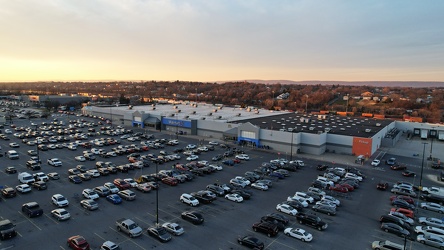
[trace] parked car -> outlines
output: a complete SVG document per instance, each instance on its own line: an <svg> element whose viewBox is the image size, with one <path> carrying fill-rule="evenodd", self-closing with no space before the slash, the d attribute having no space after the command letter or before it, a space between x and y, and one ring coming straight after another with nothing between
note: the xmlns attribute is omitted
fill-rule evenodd
<svg viewBox="0 0 444 250"><path fill-rule="evenodd" d="M419 216L418 221L421 225L424 225L438 228L443 229L444 229L444 221L441 219L436 218L432 217L420 217Z"/></svg>
<svg viewBox="0 0 444 250"><path fill-rule="evenodd" d="M90 246L83 236L77 235L75 236L69 237L67 241L68 247L77 250L89 250L90 248Z"/></svg>
<svg viewBox="0 0 444 250"><path fill-rule="evenodd" d="M324 213L328 215L336 215L336 209L332 207L325 204L315 204L312 208L314 211Z"/></svg>
<svg viewBox="0 0 444 250"><path fill-rule="evenodd" d="M440 213L444 213L444 206L440 205L436 203L430 202L424 202L426 203L421 203L420 206L423 209L432 211Z"/></svg>
<svg viewBox="0 0 444 250"><path fill-rule="evenodd" d="M258 249L264 249L264 243L257 238L252 236L242 236L244 237L239 237L237 240L240 245L243 245L249 248Z"/></svg>
<svg viewBox="0 0 444 250"><path fill-rule="evenodd" d="M417 241L423 244L435 247L440 249L444 249L444 239L440 237L433 235L428 235L420 234L418 235L417 236Z"/></svg>
<svg viewBox="0 0 444 250"><path fill-rule="evenodd" d="M298 239L304 242L309 242L313 240L313 238L312 234L309 233L302 229L298 228L288 228L284 230L284 234L291 237Z"/></svg>
<svg viewBox="0 0 444 250"><path fill-rule="evenodd" d="M275 224L267 222L260 222L253 224L253 226L252 227L255 232L261 232L267 235L268 237L272 237L277 235L278 233L278 228Z"/></svg>
<svg viewBox="0 0 444 250"><path fill-rule="evenodd" d="M80 203L83 208L91 211L94 210L98 209L99 206L97 202L91 199L85 199L87 200L82 200Z"/></svg>
<svg viewBox="0 0 444 250"><path fill-rule="evenodd" d="M181 218L190 222L196 225L198 224L202 224L204 222L204 218L203 217L199 212L193 211L186 211L181 213Z"/></svg>
<svg viewBox="0 0 444 250"><path fill-rule="evenodd" d="M164 228L169 232L174 235L178 236L183 234L185 232L183 228L178 224L177 223L165 222L167 223L163 223L162 226Z"/></svg>
<svg viewBox="0 0 444 250"><path fill-rule="evenodd" d="M158 227L154 226L156 227L149 227L147 230L148 235L149 235L155 238L161 242L167 242L171 240L172 238L171 234L164 228L162 227Z"/></svg>
<svg viewBox="0 0 444 250"><path fill-rule="evenodd" d="M408 237L410 236L410 232L404 228L396 224L392 223L382 223L381 225L381 229L386 232L394 234L404 238L404 237Z"/></svg>

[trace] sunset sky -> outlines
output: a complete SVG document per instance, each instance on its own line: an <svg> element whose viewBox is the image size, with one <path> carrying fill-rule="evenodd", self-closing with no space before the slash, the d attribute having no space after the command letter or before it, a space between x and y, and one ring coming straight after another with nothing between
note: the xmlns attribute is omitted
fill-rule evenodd
<svg viewBox="0 0 444 250"><path fill-rule="evenodd" d="M218 81L253 79L273 80L396 81L444 81L444 1L430 0L233 0L0 0L0 82L16 81L125 80L157 80Z"/></svg>

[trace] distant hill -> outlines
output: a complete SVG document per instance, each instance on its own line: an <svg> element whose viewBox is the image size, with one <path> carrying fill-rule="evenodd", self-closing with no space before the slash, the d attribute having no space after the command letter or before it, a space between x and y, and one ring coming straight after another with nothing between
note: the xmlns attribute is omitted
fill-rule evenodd
<svg viewBox="0 0 444 250"><path fill-rule="evenodd" d="M218 81L219 83L228 82L242 82L244 81L252 83L271 84L276 84L278 83L288 85L292 84L305 85L335 85L358 86L365 86L386 87L411 87L415 88L434 87L444 87L444 82L407 81L355 81L351 82L345 81L319 81L315 80L313 81L302 81L280 80L269 80L247 79L249 80L225 81Z"/></svg>

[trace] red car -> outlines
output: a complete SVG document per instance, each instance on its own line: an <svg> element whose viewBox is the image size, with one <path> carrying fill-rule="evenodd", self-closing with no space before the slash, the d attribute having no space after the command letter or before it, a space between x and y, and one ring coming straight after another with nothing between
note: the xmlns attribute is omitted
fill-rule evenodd
<svg viewBox="0 0 444 250"><path fill-rule="evenodd" d="M378 190L386 190L388 187L388 183L384 181L380 181L377 185L378 186L376 186Z"/></svg>
<svg viewBox="0 0 444 250"><path fill-rule="evenodd" d="M240 159L234 158L233 161L235 163L239 163L242 161Z"/></svg>
<svg viewBox="0 0 444 250"><path fill-rule="evenodd" d="M404 165L394 164L396 165L392 165L391 168L393 170L405 170L408 168Z"/></svg>
<svg viewBox="0 0 444 250"><path fill-rule="evenodd" d="M166 184L172 186L176 186L178 183L177 179L176 179L172 177L164 177L166 178L162 178L161 181Z"/></svg>
<svg viewBox="0 0 444 250"><path fill-rule="evenodd" d="M129 189L131 187L130 184L122 179L118 178L120 179L116 179L113 181L114 185L115 185L121 190Z"/></svg>
<svg viewBox="0 0 444 250"><path fill-rule="evenodd" d="M344 184L338 184L341 186L347 188L348 191L353 191L354 189L354 187L346 183L342 183Z"/></svg>
<svg viewBox="0 0 444 250"><path fill-rule="evenodd" d="M147 146L143 146L140 148L144 151L148 151L149 149L149 147Z"/></svg>
<svg viewBox="0 0 444 250"><path fill-rule="evenodd" d="M402 208L391 208L390 212L397 212L401 213L410 218L414 219L414 212L408 209Z"/></svg>
<svg viewBox="0 0 444 250"><path fill-rule="evenodd" d="M69 247L76 250L90 250L90 246L83 236L77 235L75 236L69 237L67 241L68 247Z"/></svg>
<svg viewBox="0 0 444 250"><path fill-rule="evenodd" d="M399 195L397 196L395 195L390 197L390 201L392 201L396 199L400 199L405 201L409 203L409 204L413 204L414 205L415 203L414 199L408 196Z"/></svg>
<svg viewBox="0 0 444 250"><path fill-rule="evenodd" d="M348 189L344 187L343 187L340 185L337 185L330 187L330 190L343 193L347 193L348 191Z"/></svg>

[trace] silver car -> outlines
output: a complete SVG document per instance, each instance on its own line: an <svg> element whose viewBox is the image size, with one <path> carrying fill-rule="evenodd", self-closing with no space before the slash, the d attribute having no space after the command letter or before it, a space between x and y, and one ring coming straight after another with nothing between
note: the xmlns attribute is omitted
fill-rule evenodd
<svg viewBox="0 0 444 250"><path fill-rule="evenodd" d="M444 249L444 239L440 237L432 235L426 234L419 234L417 237L417 241L423 244L432 246L440 249Z"/></svg>
<svg viewBox="0 0 444 250"><path fill-rule="evenodd" d="M417 219L420 224L434 227L442 229L444 229L444 221L440 219L431 217L421 217Z"/></svg>
<svg viewBox="0 0 444 250"><path fill-rule="evenodd" d="M422 209L434 211L440 213L444 213L444 206L442 206L436 203L428 202L424 202L426 203L421 203L420 206Z"/></svg>
<svg viewBox="0 0 444 250"><path fill-rule="evenodd" d="M391 191L392 193L400 195L405 195L413 197L417 197L417 194L412 190L404 188L400 188L394 187L396 188L392 188Z"/></svg>
<svg viewBox="0 0 444 250"><path fill-rule="evenodd" d="M315 204L312 208L314 211L324 213L328 215L336 215L336 209L330 206L323 204Z"/></svg>

